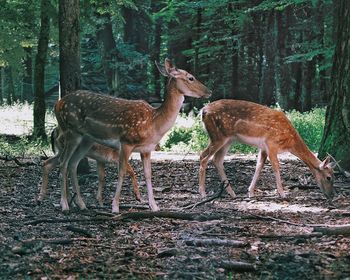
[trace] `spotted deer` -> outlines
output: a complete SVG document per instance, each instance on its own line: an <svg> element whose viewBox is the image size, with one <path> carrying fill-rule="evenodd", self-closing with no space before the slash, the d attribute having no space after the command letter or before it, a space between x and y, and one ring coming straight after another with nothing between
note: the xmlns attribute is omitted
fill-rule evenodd
<svg viewBox="0 0 350 280"><path fill-rule="evenodd" d="M199 191L202 196L206 196L205 185L206 170L209 159L213 156L213 163L217 170L222 181L226 182L226 190L234 198L235 194L227 179L223 164L224 157L228 151L232 143L237 141L246 144L257 147L259 150L256 168L252 181L249 187L249 196L253 198L256 184L267 157L269 157L276 179L277 191L280 196L284 198L285 196L281 181L279 163L277 155L283 152L290 152L299 158L308 166L315 178L318 186L327 198L332 198L334 195L333 183L334 177L333 173L334 163L330 161L329 155L324 161L320 161L309 149L283 112L275 110L269 108L255 103L238 100L222 100L214 101L202 109L202 120L207 131L210 139L208 146L200 155L199 187Z"/></svg>
<svg viewBox="0 0 350 280"><path fill-rule="evenodd" d="M103 204L103 191L105 184L105 167L106 163L118 163L119 157L119 149L113 149L109 147L94 143L91 148L87 152L85 156L96 161L97 162L98 182L98 189L97 193L96 198L100 206L104 205ZM43 171L42 182L39 195L38 197L38 201L43 201L47 194L48 184L48 176L52 169L59 165L59 158L64 148L65 143L63 137L60 137L60 132L58 126L51 132L51 142L52 148L55 154L54 156L46 160L43 165ZM135 198L139 201L141 201L141 197L137 180L135 173L133 169L128 162L126 168L127 172L131 177ZM159 146L156 147L159 149Z"/></svg>
<svg viewBox="0 0 350 280"><path fill-rule="evenodd" d="M144 101L139 100L135 101L115 98L81 90L70 93L57 102L54 109L58 123L63 132L65 139L65 146L60 158L60 169L62 180L61 206L63 211L69 210L67 198L67 174L69 173L76 185L76 202L82 210L86 208L84 201L81 197L79 185L77 184L76 173L77 164L95 142L108 146L115 149L119 148L119 175L116 190L112 204L112 213L118 213L122 186L128 160L132 152L139 152L142 160L148 195L148 202L152 211L159 210L154 198L151 177L151 153L164 135L173 125L184 101L185 95L198 98L210 96L211 91L187 71L176 68L170 60L166 59L163 67L157 64L159 70L163 75L168 77L167 94L164 101L160 107L154 108Z"/></svg>

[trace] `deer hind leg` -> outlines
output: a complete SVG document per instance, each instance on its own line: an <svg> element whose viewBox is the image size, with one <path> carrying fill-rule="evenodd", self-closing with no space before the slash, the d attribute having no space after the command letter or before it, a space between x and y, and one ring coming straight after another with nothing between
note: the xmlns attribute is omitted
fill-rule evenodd
<svg viewBox="0 0 350 280"><path fill-rule="evenodd" d="M256 184L258 180L262 169L266 161L267 155L266 151L260 150L259 150L257 162L255 172L251 183L248 190L249 192L249 197L254 197L255 195L254 191L255 191Z"/></svg>
<svg viewBox="0 0 350 280"><path fill-rule="evenodd" d="M280 196L280 197L285 198L286 196L283 189L280 173L280 168L278 159L277 154L276 152L272 152L270 151L268 155L272 166L272 168L275 174L277 189L277 191Z"/></svg>
<svg viewBox="0 0 350 280"><path fill-rule="evenodd" d="M232 188L232 187L228 181L226 173L224 168L223 161L224 163L224 158L228 151L232 143L232 139L231 141L227 141L227 143L222 146L214 155L213 159L213 163L217 170L222 181L223 182L226 184L227 184L226 189L227 193L233 198L237 197Z"/></svg>
<svg viewBox="0 0 350 280"><path fill-rule="evenodd" d="M98 161L97 162L98 182L98 192L97 190L96 198L100 206L103 206L103 192L105 184L105 163Z"/></svg>
<svg viewBox="0 0 350 280"><path fill-rule="evenodd" d="M71 176L76 194L76 199L75 201L81 210L87 209L86 208L86 206L83 200L81 195L80 188L77 176L77 168L79 163L85 156L90 149L93 144L93 142L92 141L87 139L83 139L80 144L76 149L69 161L68 167L70 176Z"/></svg>
<svg viewBox="0 0 350 280"><path fill-rule="evenodd" d="M141 157L143 165L144 173L146 182L148 197L148 202L150 207L152 211L159 211L159 208L156 203L154 198L152 185L151 178L151 165L150 152L145 152L147 153L141 153Z"/></svg>
<svg viewBox="0 0 350 280"><path fill-rule="evenodd" d="M82 136L79 135L74 133L70 133L66 132L65 143L64 149L63 152L60 157L60 165L61 181L62 179L61 186L61 199L60 204L62 208L62 211L68 211L69 209L68 198L67 200L68 192L68 180L67 171L69 162L77 147L78 147L82 140Z"/></svg>
<svg viewBox="0 0 350 280"><path fill-rule="evenodd" d="M46 197L48 188L48 178L49 174L53 168L54 169L59 163L59 160L60 154L57 154L52 157L46 160L43 164L42 172L43 172L42 178L42 182L39 195L37 200L40 202Z"/></svg>
<svg viewBox="0 0 350 280"><path fill-rule="evenodd" d="M116 190L115 195L112 202L112 213L119 213L119 208L121 191L124 178L126 171L128 160L130 155L132 151L132 147L127 145L122 144L120 150L119 158L118 171L118 181Z"/></svg>
<svg viewBox="0 0 350 280"><path fill-rule="evenodd" d="M222 140L219 140L214 142L212 141L211 140L207 148L201 153L200 158L199 181L199 192L202 197L206 197L205 187L206 171L209 159L224 145L226 141Z"/></svg>
<svg viewBox="0 0 350 280"><path fill-rule="evenodd" d="M140 192L138 183L135 172L130 164L131 163L127 163L127 172L130 176L132 181L133 189L134 194L137 201L138 200L140 202L142 201Z"/></svg>

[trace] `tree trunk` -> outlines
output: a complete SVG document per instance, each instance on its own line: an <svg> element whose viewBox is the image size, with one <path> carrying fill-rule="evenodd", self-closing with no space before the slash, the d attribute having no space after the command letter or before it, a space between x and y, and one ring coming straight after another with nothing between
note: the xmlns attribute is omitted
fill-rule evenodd
<svg viewBox="0 0 350 280"><path fill-rule="evenodd" d="M114 96L117 92L118 84L119 83L118 74L116 67L116 43L113 34L112 26L109 15L104 16L104 23L97 32L97 39L99 43L101 52L103 68L104 70L108 88L110 94Z"/></svg>
<svg viewBox="0 0 350 280"><path fill-rule="evenodd" d="M1 67L0 70L0 105L4 104L3 103L4 86L4 67Z"/></svg>
<svg viewBox="0 0 350 280"><path fill-rule="evenodd" d="M305 89L304 100L303 104L302 109L303 112L310 111L312 108L312 98L313 86L313 82L315 78L315 59L314 57L311 61L307 61L306 64L306 71L305 76L306 76L304 80L305 84Z"/></svg>
<svg viewBox="0 0 350 280"><path fill-rule="evenodd" d="M263 62L262 73L262 78L261 93L259 101L263 104L270 106L275 104L276 101L275 96L276 85L275 84L275 63L274 59L276 51L276 46L274 32L274 11L270 11L268 17L267 16L266 31L264 37L265 42L264 43L264 49L265 57L266 61Z"/></svg>
<svg viewBox="0 0 350 280"><path fill-rule="evenodd" d="M21 101L30 101L31 103L33 96L33 76L32 57L32 49L31 47L27 47L25 48L26 56L24 61L25 71L24 69L23 85L22 96Z"/></svg>
<svg viewBox="0 0 350 280"><path fill-rule="evenodd" d="M302 99L301 101L302 93L302 63L294 63L293 67L293 73L295 78L294 93L292 105L292 109L296 109L298 111L302 111Z"/></svg>
<svg viewBox="0 0 350 280"><path fill-rule="evenodd" d="M81 84L80 61L80 57L79 12L79 0L59 0L59 32L60 68L61 98L67 94L80 88Z"/></svg>
<svg viewBox="0 0 350 280"><path fill-rule="evenodd" d="M79 0L59 0L59 32L60 66L60 74L61 96L62 97L71 92L79 89L81 85L80 56L80 28L79 17L80 13L79 6ZM83 174L88 174L90 169L87 158L85 158L78 164L78 173Z"/></svg>
<svg viewBox="0 0 350 280"><path fill-rule="evenodd" d="M38 49L35 63L34 86L35 90L34 91L35 95L34 100L34 123L33 134L34 138L38 138L45 139L47 138L45 130L45 87L44 89L45 81L45 67L48 49L48 45L50 28L50 19L48 15L48 8L50 4L50 0L41 0L41 13L40 11L41 22L39 38L38 43Z"/></svg>
<svg viewBox="0 0 350 280"><path fill-rule="evenodd" d="M277 35L277 49L278 53L277 58L277 73L279 81L279 91L278 100L281 106L284 110L288 110L292 108L290 96L291 92L291 72L289 64L285 64L284 61L285 58L290 55L290 51L288 45L287 39L288 35L288 31L290 16L290 9L288 6L283 12L277 11L276 13Z"/></svg>
<svg viewBox="0 0 350 280"><path fill-rule="evenodd" d="M5 70L7 81L7 86L8 84L7 91L7 105L12 105L13 101L15 100L14 96L15 94L13 78L12 69L10 66L5 69Z"/></svg>
<svg viewBox="0 0 350 280"><path fill-rule="evenodd" d="M341 166L345 169L350 170L350 112L350 26L350 2L346 0L338 0L340 1L335 1L337 22L336 43L336 47L333 62L331 81L331 93L329 106L327 107L326 118L324 133L319 152L319 157L324 157L327 152L331 154L339 161Z"/></svg>

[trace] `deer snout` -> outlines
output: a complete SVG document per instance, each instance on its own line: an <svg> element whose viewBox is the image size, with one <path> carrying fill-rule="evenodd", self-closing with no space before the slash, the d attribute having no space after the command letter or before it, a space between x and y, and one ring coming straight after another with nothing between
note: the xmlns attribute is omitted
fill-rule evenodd
<svg viewBox="0 0 350 280"><path fill-rule="evenodd" d="M206 91L205 91L203 96L204 98L208 98L212 95L212 91L210 89L206 89Z"/></svg>

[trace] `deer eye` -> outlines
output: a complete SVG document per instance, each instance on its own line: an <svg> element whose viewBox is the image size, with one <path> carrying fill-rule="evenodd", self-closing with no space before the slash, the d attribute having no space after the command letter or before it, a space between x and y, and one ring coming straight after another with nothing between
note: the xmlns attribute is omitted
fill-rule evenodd
<svg viewBox="0 0 350 280"><path fill-rule="evenodd" d="M327 181L331 181L332 179L332 177L330 176L328 176L326 177Z"/></svg>
<svg viewBox="0 0 350 280"><path fill-rule="evenodd" d="M189 79L188 77L189 81L194 81L194 77L189 77Z"/></svg>

